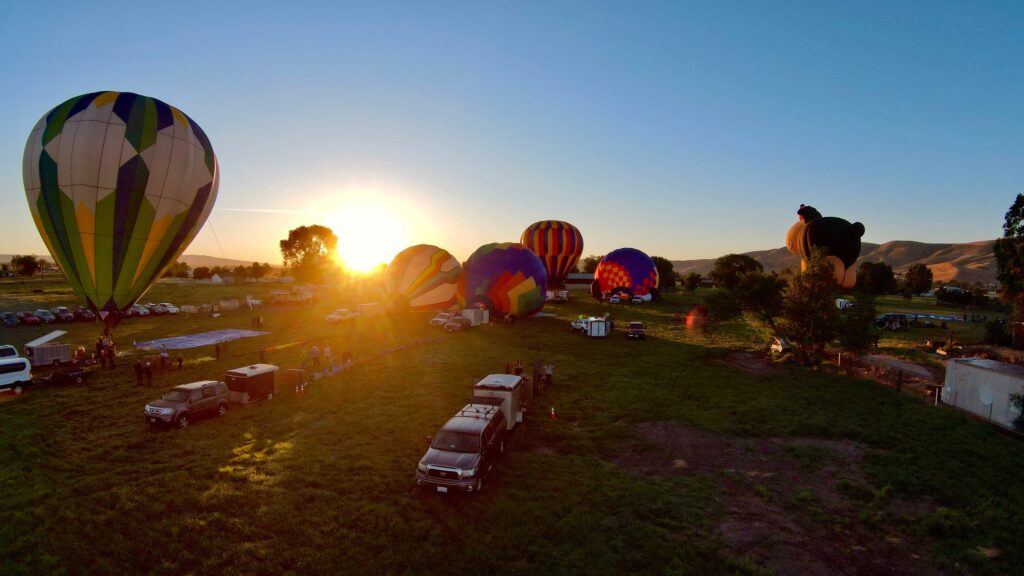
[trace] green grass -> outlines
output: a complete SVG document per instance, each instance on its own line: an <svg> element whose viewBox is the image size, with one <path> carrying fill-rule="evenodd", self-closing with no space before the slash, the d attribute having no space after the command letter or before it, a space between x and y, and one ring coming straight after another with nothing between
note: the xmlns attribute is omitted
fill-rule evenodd
<svg viewBox="0 0 1024 576"><path fill-rule="evenodd" d="M613 308L585 300L546 308L561 317L522 320L449 335L425 327L427 315L360 320L331 328L322 321L329 309L355 304L355 297L327 293L315 307L268 308L263 315L271 335L232 343L229 358L213 361L211 350L189 351L185 371L159 374L152 388L137 388L127 360L85 386L41 388L0 404L0 574L146 574L531 573L650 573L743 574L761 571L715 539L713 527L722 513L722 490L706 476L640 476L611 462L635 442L634 424L665 419L732 436L849 438L869 447L865 461L872 485L850 490L860 496L884 489L892 496L933 499L941 508L919 526L906 526L935 543L926 554L939 565L958 563L979 574L1004 574L1022 570L1024 451L1019 443L988 427L870 382L787 365L760 376L732 369L718 361L729 348L763 349L754 329L737 322L707 338L674 320L703 296L671 293L664 304ZM555 364L555 384L540 400L541 413L555 406L559 419L533 418L477 498L452 498L420 493L411 479L429 436L469 397L471 382L519 357L529 365L538 356ZM220 376L224 370L256 361L259 347L310 340L364 357L388 346L427 339L427 343L358 364L352 371L315 383L303 397L284 392L272 401L237 409L183 431L151 432L142 421L142 406L172 384ZM131 341L230 327L246 328L249 313L218 317L127 319L114 333L125 351ZM643 320L650 326L646 342L627 341L621 333L600 341L569 333L569 318L608 310L620 321ZM144 301L197 303L271 288L160 285ZM39 296L19 285L0 285L0 308L37 302L74 303L65 286L55 283ZM272 353L267 360L288 369L299 365L299 346ZM99 326L73 324L68 341L93 343ZM48 329L3 329L6 342L19 345ZM817 467L824 456L810 447L791 454L803 465ZM979 546L1002 551L993 559L977 554ZM813 512L817 503L803 496L795 504Z"/></svg>

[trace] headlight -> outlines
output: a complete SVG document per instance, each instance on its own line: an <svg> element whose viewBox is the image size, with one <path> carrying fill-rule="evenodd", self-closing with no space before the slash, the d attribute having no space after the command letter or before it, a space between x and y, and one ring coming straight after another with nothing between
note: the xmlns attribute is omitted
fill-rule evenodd
<svg viewBox="0 0 1024 576"><path fill-rule="evenodd" d="M427 466L424 462L420 461L417 466L418 470L425 473L429 470Z"/></svg>
<svg viewBox="0 0 1024 576"><path fill-rule="evenodd" d="M463 469L461 472L461 476L464 477L471 477L475 476L476 472L476 468L472 468L470 469Z"/></svg>

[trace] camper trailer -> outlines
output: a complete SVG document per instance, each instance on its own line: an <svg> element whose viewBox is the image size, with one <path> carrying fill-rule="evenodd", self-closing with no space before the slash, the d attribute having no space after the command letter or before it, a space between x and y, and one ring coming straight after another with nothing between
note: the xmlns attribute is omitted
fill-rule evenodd
<svg viewBox="0 0 1024 576"><path fill-rule="evenodd" d="M229 400L234 403L245 404L263 399L270 400L276 392L276 374L278 370L278 366L266 364L255 364L227 371L224 380L229 390Z"/></svg>
<svg viewBox="0 0 1024 576"><path fill-rule="evenodd" d="M32 366L58 366L62 363L70 362L72 358L70 347L68 344L52 342L66 334L66 331L57 330L25 344L24 349L26 358L31 362Z"/></svg>
<svg viewBox="0 0 1024 576"><path fill-rule="evenodd" d="M474 403L485 403L489 399L501 400L501 409L505 416L508 430L513 430L517 424L524 423L529 400L528 386L523 376L504 374L490 374L476 383L473 388Z"/></svg>
<svg viewBox="0 0 1024 576"><path fill-rule="evenodd" d="M941 393L942 402L968 412L1006 428L1013 429L1014 421L1021 413L1011 405L1010 394L1024 394L1024 367L992 360L976 358L949 359L946 368L946 377Z"/></svg>

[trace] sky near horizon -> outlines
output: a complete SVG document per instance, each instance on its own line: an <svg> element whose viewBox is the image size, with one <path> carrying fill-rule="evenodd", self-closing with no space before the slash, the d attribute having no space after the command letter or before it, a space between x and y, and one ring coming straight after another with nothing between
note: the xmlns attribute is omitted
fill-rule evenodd
<svg viewBox="0 0 1024 576"><path fill-rule="evenodd" d="M865 241L965 242L999 237L1004 214L1024 185L1024 2L748 2L596 3L592 2L434 3L5 2L0 4L0 74L8 87L0 95L0 199L4 208L0 253L47 253L31 220L22 185L22 157L29 130L46 111L74 95L101 90L131 91L159 98L185 112L205 129L220 160L221 180L217 206L186 253L280 263L278 241L297 225L318 223L334 228L344 246L392 255L409 244L436 243L464 261L482 243L518 240L523 229L536 220L564 219L580 227L588 255L630 246L675 260L780 247L801 203L866 225Z"/></svg>

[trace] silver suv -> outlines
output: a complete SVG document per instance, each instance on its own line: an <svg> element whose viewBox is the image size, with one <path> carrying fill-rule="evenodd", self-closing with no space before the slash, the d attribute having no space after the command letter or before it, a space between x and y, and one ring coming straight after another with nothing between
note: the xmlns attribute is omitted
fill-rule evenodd
<svg viewBox="0 0 1024 576"><path fill-rule="evenodd" d="M229 391L224 382L214 381L201 381L174 387L159 399L146 405L144 409L144 416L150 425L173 425L182 429L186 428L199 417L213 415L222 416L228 411Z"/></svg>
<svg viewBox="0 0 1024 576"><path fill-rule="evenodd" d="M499 402L494 404L481 401L466 406L446 423L433 438L429 449L417 465L416 482L418 486L431 488L444 494L450 491L479 492L482 488L484 478L504 451L504 447L507 425Z"/></svg>

